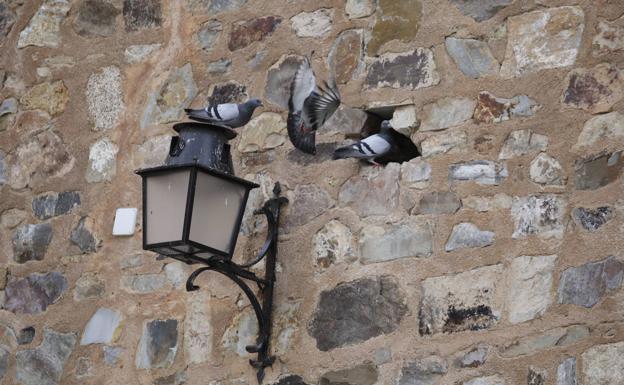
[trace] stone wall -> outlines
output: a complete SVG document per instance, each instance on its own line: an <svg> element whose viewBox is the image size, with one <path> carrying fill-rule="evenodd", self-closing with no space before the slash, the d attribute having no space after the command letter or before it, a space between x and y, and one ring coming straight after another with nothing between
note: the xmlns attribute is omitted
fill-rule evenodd
<svg viewBox="0 0 624 385"><path fill-rule="evenodd" d="M141 208L140 179L133 170L163 163L174 123L183 120L183 107L260 97L266 104L233 142L236 174L262 184L251 196L249 212L270 195L272 183L280 180L291 202L282 217L272 347L278 359L265 377L268 384L353 384L573 385L624 384L623 255L624 210L621 173L624 144L624 2L606 0L403 0L321 0L313 2L264 0L9 0L0 3L0 195L0 289L4 293L0 313L0 382L4 384L237 384L256 383L244 346L254 340L257 326L248 303L233 284L219 276L201 275L199 292L187 293L183 286L192 267L142 251L140 222L131 236L114 236L112 230L117 208ZM319 133L316 157L295 151L284 133L289 83L300 59L314 51L311 62L320 79L334 74L346 104ZM394 128L413 137L424 157L378 168L352 160L331 161L332 149L360 135L363 107L391 113ZM248 260L263 240L266 224L247 213L237 247L236 261Z"/></svg>

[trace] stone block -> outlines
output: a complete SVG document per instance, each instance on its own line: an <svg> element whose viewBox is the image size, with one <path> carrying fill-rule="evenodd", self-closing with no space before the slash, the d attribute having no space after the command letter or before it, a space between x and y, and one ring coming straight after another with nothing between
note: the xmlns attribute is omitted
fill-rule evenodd
<svg viewBox="0 0 624 385"><path fill-rule="evenodd" d="M597 304L606 294L620 288L624 274L624 263L612 256L600 261L587 263L581 266L568 268L562 272L559 283L558 294L558 302L562 304L573 304L585 307L590 308Z"/></svg>
<svg viewBox="0 0 624 385"><path fill-rule="evenodd" d="M413 90L423 88L430 87L439 83L440 79L434 60L433 53L429 48L417 48L416 50L400 53L386 53L381 55L373 60L369 67L366 79L366 84L368 88L380 88L384 87L409 89Z"/></svg>

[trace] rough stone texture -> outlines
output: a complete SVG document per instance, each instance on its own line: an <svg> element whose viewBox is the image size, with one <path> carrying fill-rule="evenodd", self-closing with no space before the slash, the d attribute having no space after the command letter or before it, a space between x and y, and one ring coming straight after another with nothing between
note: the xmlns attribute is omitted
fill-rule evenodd
<svg viewBox="0 0 624 385"><path fill-rule="evenodd" d="M20 32L18 43L18 48L30 46L34 46L55 48L59 46L60 40L60 26L71 7L69 1L65 0L45 0L30 21L27 27Z"/></svg>
<svg viewBox="0 0 624 385"><path fill-rule="evenodd" d="M449 165L449 181L474 181L479 184L486 185L497 185L503 182L508 175L508 172L505 164L482 160L477 160L463 163L453 164Z"/></svg>
<svg viewBox="0 0 624 385"><path fill-rule="evenodd" d="M550 185L559 186L564 184L565 180L563 173L563 168L557 159L554 158L545 153L540 153L536 158L531 161L529 172L530 179L534 182L545 185Z"/></svg>
<svg viewBox="0 0 624 385"><path fill-rule="evenodd" d="M412 51L401 53L386 53L381 55L372 62L369 67L366 79L366 83L369 88L378 88L385 87L396 88L417 89L434 86L439 83L440 79L433 56L433 52L429 49L425 48L418 48Z"/></svg>
<svg viewBox="0 0 624 385"><path fill-rule="evenodd" d="M229 81L227 82L218 84L212 87L211 95L207 99L208 104L211 105L223 103L241 103L247 100L247 94L246 87L234 81Z"/></svg>
<svg viewBox="0 0 624 385"><path fill-rule="evenodd" d="M371 385L375 384L378 378L378 372L376 367L372 363L367 363L356 366L352 368L328 372L322 375L319 381L319 385Z"/></svg>
<svg viewBox="0 0 624 385"><path fill-rule="evenodd" d="M517 16L510 17L507 22L508 43L504 61L502 64L500 73L502 77L509 78L531 72L547 69L570 66L574 64L576 60L585 24L584 11L579 7L566 6L525 13Z"/></svg>
<svg viewBox="0 0 624 385"><path fill-rule="evenodd" d="M51 115L58 115L63 112L69 99L69 95L68 90L63 81L61 80L54 82L47 82L39 84L31 88L25 95L21 97L20 102L22 108L27 110L38 109L45 111Z"/></svg>
<svg viewBox="0 0 624 385"><path fill-rule="evenodd" d="M602 385L619 384L623 382L622 373L624 369L624 361L621 359L624 352L624 342L615 343L595 346L589 349L582 354L582 362L583 384Z"/></svg>
<svg viewBox="0 0 624 385"><path fill-rule="evenodd" d="M590 308L596 304L608 293L619 288L622 283L622 279L624 275L624 263L612 256L597 262L592 262L576 267L572 267L563 271L560 278L558 292L558 302L564 304L573 304Z"/></svg>
<svg viewBox="0 0 624 385"><path fill-rule="evenodd" d="M486 247L492 245L494 242L495 237L494 232L480 230L475 224L465 222L454 226L450 236L446 244L445 249L448 252L460 249L469 248L477 248Z"/></svg>
<svg viewBox="0 0 624 385"><path fill-rule="evenodd" d="M355 344L383 334L391 333L397 329L400 322L407 312L407 308L404 302L403 294L394 279L388 275L376 278L365 278L340 284L332 289L321 292L317 307L308 325L308 332L316 341L317 348L322 351L327 351L342 346Z"/></svg>
<svg viewBox="0 0 624 385"><path fill-rule="evenodd" d="M139 146L136 152L136 168L144 168L155 167L163 165L168 154L171 142L171 135L158 135L147 140Z"/></svg>
<svg viewBox="0 0 624 385"><path fill-rule="evenodd" d="M6 168L4 158L5 160L5 156L4 152L0 151L0 189L6 182Z"/></svg>
<svg viewBox="0 0 624 385"><path fill-rule="evenodd" d="M13 126L15 121L15 117L18 111L18 102L16 98L6 98L0 105L0 132L4 131Z"/></svg>
<svg viewBox="0 0 624 385"><path fill-rule="evenodd" d="M476 102L468 98L453 98L447 97L430 104L423 106L420 131L429 131L440 130L459 125L470 120L476 107Z"/></svg>
<svg viewBox="0 0 624 385"><path fill-rule="evenodd" d="M142 335L137 350L135 364L138 369L167 368L171 366L175 358L178 346L177 335L178 337L178 321L174 319L170 319L162 320L158 319L156 320L148 321L144 326Z"/></svg>
<svg viewBox="0 0 624 385"><path fill-rule="evenodd" d="M76 16L73 23L74 30L80 35L85 37L100 36L110 36L114 34L115 30L115 24L117 16L122 12L113 5L107 1L89 0L84 0L78 7Z"/></svg>
<svg viewBox="0 0 624 385"><path fill-rule="evenodd" d="M577 385L576 368L576 357L570 357L563 360L557 369L557 380L556 385Z"/></svg>
<svg viewBox="0 0 624 385"><path fill-rule="evenodd" d="M288 102L290 95L290 89L293 78L302 61L301 57L295 56L286 56L281 59L270 68L267 75L267 80L265 88L265 94L268 101L277 106L284 108L288 108Z"/></svg>
<svg viewBox="0 0 624 385"><path fill-rule="evenodd" d="M123 352L123 349L119 347L113 347L104 345L103 347L104 363L109 366L116 366L116 365L119 360L120 356Z"/></svg>
<svg viewBox="0 0 624 385"><path fill-rule="evenodd" d="M601 154L584 159L578 160L575 165L575 187L579 190L595 190L599 188L610 184L618 179L624 166L624 161L622 160L621 151L608 154Z"/></svg>
<svg viewBox="0 0 624 385"><path fill-rule="evenodd" d="M178 121L183 113L183 109L189 106L190 103L197 93L197 88L193 76L191 64L189 63L171 71L168 77L160 87L159 90L149 95L147 105L144 111L141 121L141 127L146 128L154 124L163 124Z"/></svg>
<svg viewBox="0 0 624 385"><path fill-rule="evenodd" d="M398 106L394 109L390 123L394 130L399 132L407 136L410 136L414 130L418 128L420 123L416 115L416 110L415 105L408 105Z"/></svg>
<svg viewBox="0 0 624 385"><path fill-rule="evenodd" d="M65 364L71 354L77 339L74 333L62 333L46 328L43 333L43 342L36 348L23 350L16 353L16 379L20 382L26 385L59 385Z"/></svg>
<svg viewBox="0 0 624 385"><path fill-rule="evenodd" d="M31 327L26 327L20 330L19 334L17 338L17 343L20 345L25 345L30 344L33 340L35 336L36 332L34 327L30 326Z"/></svg>
<svg viewBox="0 0 624 385"><path fill-rule="evenodd" d="M209 302L209 295L198 293L189 298L189 304L187 308L187 314L184 321L184 345L185 353L189 358L188 362L191 364L198 364L209 360L212 349L212 340L214 333L214 328L211 321Z"/></svg>
<svg viewBox="0 0 624 385"><path fill-rule="evenodd" d="M292 17L291 22L292 27L298 37L322 37L331 31L334 11L333 9L328 9L322 8L312 12L302 12Z"/></svg>
<svg viewBox="0 0 624 385"><path fill-rule="evenodd" d="M13 235L12 239L13 251L13 258L16 263L25 263L29 261L38 261L43 260L53 236L53 229L51 225L46 223L41 224L31 224L18 228Z"/></svg>
<svg viewBox="0 0 624 385"><path fill-rule="evenodd" d="M575 145L573 149L580 149L586 146L591 146L597 143L601 143L609 141L622 141L624 138L624 115L621 113L616 111L605 114L601 114L586 121Z"/></svg>
<svg viewBox="0 0 624 385"><path fill-rule="evenodd" d="M612 52L618 52L624 49L624 16L612 21L604 20L599 20L596 29L596 34L593 39L594 55L595 56L603 55Z"/></svg>
<svg viewBox="0 0 624 385"><path fill-rule="evenodd" d="M547 148L549 140L547 136L534 133L534 132L528 129L520 130L512 131L507 138L504 143L499 154L498 159L505 160L539 151L543 151Z"/></svg>
<svg viewBox="0 0 624 385"><path fill-rule="evenodd" d="M374 0L347 0L345 7L345 12L350 19L360 18L372 15L375 12L376 4Z"/></svg>
<svg viewBox="0 0 624 385"><path fill-rule="evenodd" d="M232 64L230 59L221 59L214 62L209 63L207 67L207 71L212 74L222 74L227 73L230 68L231 64Z"/></svg>
<svg viewBox="0 0 624 385"><path fill-rule="evenodd" d="M80 193L73 191L66 191L59 193L49 193L36 197L32 202L32 210L37 219L44 220L57 216L66 214L72 212L74 208L81 205Z"/></svg>
<svg viewBox="0 0 624 385"><path fill-rule="evenodd" d="M511 238L517 239L521 239L531 235L536 235L541 238L554 238L559 239L563 237L564 227L565 208L567 204L566 200L560 196L549 194L543 195L533 195L525 197L514 197L511 209L511 215L514 221L514 231Z"/></svg>
<svg viewBox="0 0 624 385"><path fill-rule="evenodd" d="M165 287L167 283L167 276L160 274L143 274L141 275L122 276L120 284L121 288L130 293L143 294L157 291Z"/></svg>
<svg viewBox="0 0 624 385"><path fill-rule="evenodd" d="M433 233L431 225L425 221L412 221L395 224L388 228L372 225L365 227L362 231L359 237L360 253L362 263L372 263L385 262L401 258L410 257L426 257L432 254L433 248Z"/></svg>
<svg viewBox="0 0 624 385"><path fill-rule="evenodd" d="M9 7L8 3L2 3L0 6L0 42L7 36L15 22L16 18L15 14Z"/></svg>
<svg viewBox="0 0 624 385"><path fill-rule="evenodd" d="M67 280L64 275L58 272L50 272L45 274L32 274L22 279L16 278L11 278L8 283L5 290L5 299L3 308L17 314L35 314L43 312L52 304L56 302L67 288L68 284Z"/></svg>
<svg viewBox="0 0 624 385"><path fill-rule="evenodd" d="M597 230L612 219L615 215L614 209L609 206L602 206L594 208L577 207L572 210L572 217L576 223L583 227L584 229L592 232Z"/></svg>
<svg viewBox="0 0 624 385"><path fill-rule="evenodd" d="M555 268L556 255L548 256L522 256L513 259L510 268L510 274L511 284L507 299L509 315L509 321L514 324L524 322L535 318L544 314L553 300L551 293L553 282L553 272Z"/></svg>
<svg viewBox="0 0 624 385"><path fill-rule="evenodd" d="M448 36L445 40L446 50L462 73L472 78L479 78L484 76L497 74L501 65L492 54L487 44L483 41L472 39L459 39Z"/></svg>
<svg viewBox="0 0 624 385"><path fill-rule="evenodd" d="M421 189L425 188L429 185L431 177L431 167L428 162L427 162L418 157L406 162L401 163L401 181L405 184L412 188Z"/></svg>
<svg viewBox="0 0 624 385"><path fill-rule="evenodd" d="M252 356L246 351L246 346L255 344L258 333L258 324L253 311L249 310L238 314L236 316L232 321L230 325L223 335L221 342L222 346L226 349L236 353L239 357L248 357Z"/></svg>
<svg viewBox="0 0 624 385"><path fill-rule="evenodd" d="M157 43L153 44L133 45L126 48L124 52L124 57L126 62L131 63L136 63L141 62L145 60L151 56L161 48L163 44Z"/></svg>
<svg viewBox="0 0 624 385"><path fill-rule="evenodd" d="M435 385L441 377L448 372L448 365L445 359L438 356L431 356L415 361L409 362L406 366L402 367L400 376L397 385L410 385L414 384L419 385Z"/></svg>
<svg viewBox="0 0 624 385"><path fill-rule="evenodd" d="M585 110L593 114L610 111L614 104L624 97L624 81L621 77L618 69L615 65L607 63L601 63L592 68L588 69L579 68L571 71L566 80L567 87L564 91L562 97L562 103L568 106Z"/></svg>
<svg viewBox="0 0 624 385"><path fill-rule="evenodd" d="M526 95L518 95L508 99L504 98L498 97L486 91L481 91L478 96L473 118L476 123L498 123L518 117L529 117L534 115L536 111L542 107Z"/></svg>
<svg viewBox="0 0 624 385"><path fill-rule="evenodd" d="M443 192L434 192L426 193L422 196L418 205L412 210L412 214L433 214L437 215L442 214L453 214L461 208L461 201L453 191L445 191Z"/></svg>
<svg viewBox="0 0 624 385"><path fill-rule="evenodd" d="M328 193L323 189L316 185L311 184L309 185L297 185L294 190L290 200L288 213L284 218L286 226L290 228L300 226L317 217L330 208L334 206L334 202Z"/></svg>
<svg viewBox="0 0 624 385"><path fill-rule="evenodd" d="M243 153L256 152L268 150L280 146L286 142L286 124L279 114L271 112L265 112L250 121L242 132L241 138L238 145L238 150Z"/></svg>
<svg viewBox="0 0 624 385"><path fill-rule="evenodd" d="M491 18L502 9L513 2L513 0L450 0L451 4L457 7L462 14L474 18L477 22L481 22Z"/></svg>
<svg viewBox="0 0 624 385"><path fill-rule="evenodd" d="M123 0L123 15L126 31L130 32L134 32L142 29L159 27L162 23L162 5L161 0Z"/></svg>
<svg viewBox="0 0 624 385"><path fill-rule="evenodd" d="M478 367L482 365L486 362L488 354L490 349L488 345L481 344L476 347L470 350L463 355L459 360L459 366L463 368L469 367L472 368Z"/></svg>
<svg viewBox="0 0 624 385"><path fill-rule="evenodd" d="M86 91L89 113L95 124L95 129L107 129L114 128L117 124L119 120L119 115L123 112L124 108L122 89L122 80L119 68L112 66L110 67L105 67L99 72L92 74L89 78Z"/></svg>
<svg viewBox="0 0 624 385"><path fill-rule="evenodd" d="M70 241L78 247L82 253L91 253L96 251L98 247L100 242L96 237L93 230L94 224L92 218L86 217L82 217L77 224L73 229L70 235Z"/></svg>
<svg viewBox="0 0 624 385"><path fill-rule="evenodd" d="M281 22L281 18L277 16L268 16L260 18L252 19L247 21L234 24L230 32L228 46L229 50L233 51L244 48L252 44L252 43L261 41L274 32ZM214 41L216 38L214 33L219 31L217 26L213 24L208 26L209 30L208 37L207 35L208 41Z"/></svg>
<svg viewBox="0 0 624 385"><path fill-rule="evenodd" d="M197 33L197 37L200 47L205 51L209 52L213 50L222 32L223 28L222 23L217 20L210 20L203 23Z"/></svg>
<svg viewBox="0 0 624 385"><path fill-rule="evenodd" d="M503 378L502 378L498 375L492 375L494 376L480 377L474 378L468 381L463 382L462 385L506 385L506 383Z"/></svg>
<svg viewBox="0 0 624 385"><path fill-rule="evenodd" d="M238 9L247 3L247 0L187 0L190 8L192 11L199 10L203 11L212 15L218 14L222 12L232 11Z"/></svg>
<svg viewBox="0 0 624 385"><path fill-rule="evenodd" d="M92 144L89 150L89 165L85 175L87 182L94 183L112 180L116 173L117 161L116 163L117 155L119 150L118 146L109 139L105 137Z"/></svg>
<svg viewBox="0 0 624 385"><path fill-rule="evenodd" d="M501 282L503 268L501 264L483 267L452 275L429 278L422 281L422 294L419 312L419 330L421 335L458 332L468 330L475 330L486 329L498 322L502 308L498 292Z"/></svg>
<svg viewBox="0 0 624 385"><path fill-rule="evenodd" d="M500 355L504 358L509 358L532 354L547 349L558 346L562 347L573 344L589 336L589 327L582 325L574 325L567 328L557 328L548 330L542 333L521 338L506 346L500 349Z"/></svg>
<svg viewBox="0 0 624 385"><path fill-rule="evenodd" d="M351 230L347 226L336 220L332 220L324 225L314 236L312 241L313 243L312 253L316 266L323 269L327 268L331 265L353 262L356 259L354 243Z"/></svg>
<svg viewBox="0 0 624 385"><path fill-rule="evenodd" d="M116 340L120 333L120 325L122 318L121 312L106 308L99 308L90 319L86 325L81 338L80 345L86 345L98 343L108 344Z"/></svg>
<svg viewBox="0 0 624 385"><path fill-rule="evenodd" d="M358 76L363 71L365 66L364 57L364 34L363 30L358 29L343 31L336 39L328 55L328 63L334 74L336 82L343 84ZM393 125L394 129L398 127Z"/></svg>
<svg viewBox="0 0 624 385"><path fill-rule="evenodd" d="M384 44L393 40L399 40L406 41L413 40L421 24L422 10L422 6L420 0L407 0L399 2L388 0L378 0L377 5L377 12L374 26L372 30L371 39L368 44L368 54L371 56L375 55Z"/></svg>
<svg viewBox="0 0 624 385"><path fill-rule="evenodd" d="M1 380L5 376L8 369L9 361L9 357L10 353L6 346L2 345L0 345L0 378Z"/></svg>
<svg viewBox="0 0 624 385"><path fill-rule="evenodd" d="M0 218L0 226L4 227L8 229L12 229L23 223L27 218L26 211L18 209L10 209L1 213Z"/></svg>
<svg viewBox="0 0 624 385"><path fill-rule="evenodd" d="M531 366L529 369L527 377L527 385L546 385L547 375L546 371L542 369L533 367Z"/></svg>
<svg viewBox="0 0 624 385"><path fill-rule="evenodd" d="M339 201L341 205L348 205L362 216L381 215L385 215L397 208L399 197L399 185L398 183L401 166L396 163L390 163L382 170L365 175L360 175L353 177L343 184L339 194Z"/></svg>
<svg viewBox="0 0 624 385"><path fill-rule="evenodd" d="M287 375L279 380L279 381L274 383L273 385L308 385L300 376L296 375Z"/></svg>
<svg viewBox="0 0 624 385"><path fill-rule="evenodd" d="M96 275L92 273L86 273L81 276L76 282L74 293L74 299L77 301L101 298L104 294L106 289L106 285L105 281L100 278Z"/></svg>

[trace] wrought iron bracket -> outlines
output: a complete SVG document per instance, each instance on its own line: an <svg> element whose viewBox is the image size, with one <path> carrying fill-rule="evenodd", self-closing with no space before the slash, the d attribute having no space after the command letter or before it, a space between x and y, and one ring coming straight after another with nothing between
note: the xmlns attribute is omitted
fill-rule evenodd
<svg viewBox="0 0 624 385"><path fill-rule="evenodd" d="M267 238L256 256L250 262L243 264L236 264L230 260L215 256L207 260L200 260L203 264L208 265L195 270L188 278L186 284L186 291L194 291L200 288L194 284L195 279L202 273L206 271L214 271L224 275L236 283L249 299L257 319L259 328L256 344L246 346L246 350L250 353L258 353L257 359L250 360L250 365L257 369L257 381L261 385L264 378L265 368L273 364L275 357L270 355L269 348L272 321L271 314L273 299L273 292L275 280L275 270L277 253L279 218L281 206L288 202L287 198L281 196L281 187L278 181L273 188L273 197L266 201L260 209L254 211L255 215L265 214L267 221ZM258 263L265 258L265 270L264 277L258 277L254 272L246 270ZM259 288L260 300L255 293L243 279L255 282Z"/></svg>

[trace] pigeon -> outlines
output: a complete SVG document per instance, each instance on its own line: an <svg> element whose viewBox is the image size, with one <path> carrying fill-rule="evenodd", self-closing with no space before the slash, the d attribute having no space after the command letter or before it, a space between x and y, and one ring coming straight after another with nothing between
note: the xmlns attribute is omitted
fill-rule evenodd
<svg viewBox="0 0 624 385"><path fill-rule="evenodd" d="M209 105L202 109L184 109L190 119L214 124L223 125L232 128L236 128L241 127L247 124L251 118L255 109L258 107L263 105L260 99L254 98L242 104L229 103Z"/></svg>
<svg viewBox="0 0 624 385"><path fill-rule="evenodd" d="M333 157L335 159L355 158L365 160L375 165L385 164L391 162L405 162L421 154L410 138L394 130L388 120L383 120L379 132L363 139L351 145L339 148L335 150Z"/></svg>
<svg viewBox="0 0 624 385"><path fill-rule="evenodd" d="M306 153L316 154L315 137L316 130L328 120L341 104L340 95L335 85L331 86L325 81L325 89L317 85L315 75L311 67L309 59L306 57L299 67L291 83L291 93L288 104L289 110L287 121L287 130L290 141L298 149Z"/></svg>

